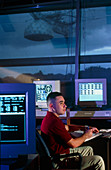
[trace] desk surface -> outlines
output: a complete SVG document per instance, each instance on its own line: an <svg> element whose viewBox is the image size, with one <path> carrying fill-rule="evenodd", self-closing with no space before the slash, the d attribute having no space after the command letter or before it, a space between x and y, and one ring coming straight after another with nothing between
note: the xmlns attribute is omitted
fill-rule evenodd
<svg viewBox="0 0 111 170"><path fill-rule="evenodd" d="M60 116L62 118L73 118L79 117L80 119L80 117L89 118L106 118L106 119L110 118L111 120L111 111L109 110L104 110L100 111L68 111L68 115L69 113L68 117L67 117L67 113L65 111L65 114ZM36 118L44 118L42 117L46 116L47 112L46 110L42 110L36 109Z"/></svg>
<svg viewBox="0 0 111 170"><path fill-rule="evenodd" d="M98 111L70 111L70 118L75 117L96 117L94 118L98 117L102 117L111 118L111 110L101 110L103 111L100 110Z"/></svg>
<svg viewBox="0 0 111 170"><path fill-rule="evenodd" d="M43 117L45 117L47 113L47 111L45 110L40 110L36 109L36 118L43 119ZM67 118L66 113L65 111L65 114L60 116L60 118Z"/></svg>

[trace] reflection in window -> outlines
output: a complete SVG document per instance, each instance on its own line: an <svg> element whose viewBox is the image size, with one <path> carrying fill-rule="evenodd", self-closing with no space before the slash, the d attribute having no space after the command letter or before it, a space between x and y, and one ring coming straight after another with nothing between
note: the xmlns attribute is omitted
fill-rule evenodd
<svg viewBox="0 0 111 170"><path fill-rule="evenodd" d="M11 82L16 83L14 82L27 83L31 83L33 79L48 80L56 80L67 81L65 80L72 81L74 78L74 69L75 67L76 66L68 64L70 65L58 65L38 66L34 66L16 67L8 67L0 68L0 81L5 83L7 82Z"/></svg>
<svg viewBox="0 0 111 170"><path fill-rule="evenodd" d="M71 56L75 54L75 38L76 16L76 10L69 9L69 10L48 11L42 12L25 13L19 14L1 15L0 18L0 24L1 22L0 31L0 53L2 54L1 59L26 58L31 58L48 57Z"/></svg>
<svg viewBox="0 0 111 170"><path fill-rule="evenodd" d="M103 7L91 8L87 8L81 9L81 55L87 55L104 54L111 54L111 41L110 43L111 36L110 38L111 32L111 8L110 6L108 7Z"/></svg>

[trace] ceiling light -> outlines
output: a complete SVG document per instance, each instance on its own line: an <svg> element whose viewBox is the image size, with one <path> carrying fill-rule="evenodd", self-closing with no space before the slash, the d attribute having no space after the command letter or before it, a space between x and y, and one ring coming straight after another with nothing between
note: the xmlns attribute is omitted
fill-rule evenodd
<svg viewBox="0 0 111 170"><path fill-rule="evenodd" d="M41 19L40 20L36 20L31 23L31 24L27 26L24 32L24 37L27 39L35 41L42 41L49 40L53 38L53 33L51 25L49 24L45 21Z"/></svg>

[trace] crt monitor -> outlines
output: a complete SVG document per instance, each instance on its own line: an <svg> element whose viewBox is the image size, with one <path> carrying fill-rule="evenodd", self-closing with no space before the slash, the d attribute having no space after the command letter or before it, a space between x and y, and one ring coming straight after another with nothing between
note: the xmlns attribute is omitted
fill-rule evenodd
<svg viewBox="0 0 111 170"><path fill-rule="evenodd" d="M103 105L107 105L107 84L106 79L75 79L75 105L78 105L88 107L102 107Z"/></svg>
<svg viewBox="0 0 111 170"><path fill-rule="evenodd" d="M36 143L35 122L35 86L34 84L14 83L0 83L0 158L17 158L19 154L20 155L32 154L36 153Z"/></svg>
<svg viewBox="0 0 111 170"><path fill-rule="evenodd" d="M49 80L48 81L44 80L44 81L42 80L38 81L40 80L35 80L32 82L36 84L36 106L39 108L47 108L47 100L46 102L47 96L48 94L53 91L53 92L56 91L60 92L60 81L58 80L51 80L53 81Z"/></svg>

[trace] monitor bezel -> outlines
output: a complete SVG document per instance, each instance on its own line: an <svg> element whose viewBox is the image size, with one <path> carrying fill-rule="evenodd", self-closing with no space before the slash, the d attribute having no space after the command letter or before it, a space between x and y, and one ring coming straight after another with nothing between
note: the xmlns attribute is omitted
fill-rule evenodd
<svg viewBox="0 0 111 170"><path fill-rule="evenodd" d="M43 85L47 84L48 85L52 85L52 91L55 91L60 92L60 80L34 80L33 83L37 85L42 85L43 83ZM35 102L37 108L43 109L47 109L47 101L42 102L38 102L35 98L36 101ZM42 107L41 108L41 106L42 106Z"/></svg>
<svg viewBox="0 0 111 170"><path fill-rule="evenodd" d="M93 79L95 78L91 79L75 79L75 105L79 105L81 107L102 107L103 105L107 105L107 82L105 78L101 79L95 79L97 78ZM103 101L79 101L79 83L103 83Z"/></svg>
<svg viewBox="0 0 111 170"><path fill-rule="evenodd" d="M34 84L24 83L0 83L0 93L3 94L25 94L26 98L26 142L24 143L1 143L0 146L1 151L0 154L0 158L16 158L20 155L32 154L36 153L36 126L35 109L35 86Z"/></svg>

